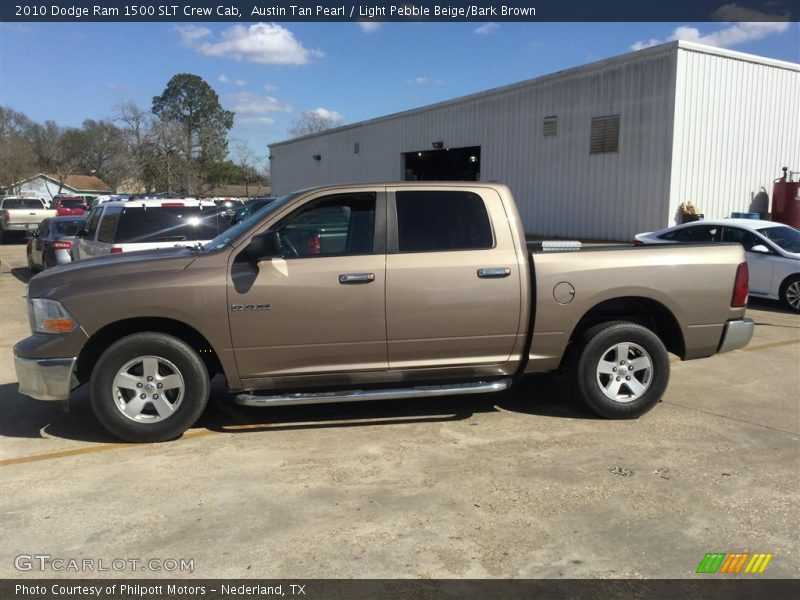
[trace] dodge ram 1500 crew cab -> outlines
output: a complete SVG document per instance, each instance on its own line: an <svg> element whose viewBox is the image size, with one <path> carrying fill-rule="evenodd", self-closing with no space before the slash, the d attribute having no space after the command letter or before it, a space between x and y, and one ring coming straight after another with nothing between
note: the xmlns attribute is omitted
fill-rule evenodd
<svg viewBox="0 0 800 600"><path fill-rule="evenodd" d="M605 247L572 252L529 251L511 191L503 185L478 183L403 183L376 185L339 185L302 191L281 197L203 246L151 250L89 259L46 271L30 280L28 298L32 335L15 345L15 362L21 393L40 400L65 401L75 387L88 382L92 407L99 421L113 434L129 441L159 441L179 437L202 413L209 397L209 378L221 372L241 405L266 406L479 393L503 390L522 374L571 368L578 393L595 412L607 418L635 418L652 408L664 393L669 377L668 351L684 359L695 359L745 346L752 337L753 321L744 318L748 276L741 245L642 247Z"/></svg>

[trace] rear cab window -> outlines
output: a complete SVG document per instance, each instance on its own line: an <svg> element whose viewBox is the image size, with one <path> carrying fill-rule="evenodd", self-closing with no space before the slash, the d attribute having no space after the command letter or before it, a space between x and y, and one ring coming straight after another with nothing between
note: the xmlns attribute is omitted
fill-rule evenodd
<svg viewBox="0 0 800 600"><path fill-rule="evenodd" d="M75 236L80 229L84 224L84 220L71 220L67 221L57 221L53 222L54 227L56 234L68 237Z"/></svg>
<svg viewBox="0 0 800 600"><path fill-rule="evenodd" d="M66 208L85 208L85 203L83 199L75 197L76 198L65 198L59 200L59 206Z"/></svg>
<svg viewBox="0 0 800 600"><path fill-rule="evenodd" d="M398 191L395 195L395 201L397 217L397 249L401 253L452 251L491 249L495 246L490 220L483 199L476 193L465 191L451 191L426 190L422 191Z"/></svg>
<svg viewBox="0 0 800 600"><path fill-rule="evenodd" d="M41 210L44 206L42 201L38 199L16 198L2 200L0 206L4 209L28 209Z"/></svg>

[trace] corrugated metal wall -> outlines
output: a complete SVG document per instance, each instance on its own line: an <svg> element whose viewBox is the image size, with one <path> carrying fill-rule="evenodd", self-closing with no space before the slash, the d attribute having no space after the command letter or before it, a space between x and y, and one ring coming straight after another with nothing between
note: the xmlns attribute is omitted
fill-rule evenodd
<svg viewBox="0 0 800 600"><path fill-rule="evenodd" d="M301 188L332 183L393 181L404 180L403 152L431 150L433 141L443 141L446 147L481 146L481 180L507 182L516 197L526 231L533 234L590 239L629 240L635 233L664 226L668 200L677 46L670 44L450 102L271 146L273 191L278 194ZM619 153L589 155L591 117L621 114ZM558 135L543 137L543 117L558 116ZM360 151L354 154L354 143L358 142Z"/></svg>
<svg viewBox="0 0 800 600"><path fill-rule="evenodd" d="M771 199L773 180L781 176L781 167L786 166L795 171L800 171L800 65L762 64L745 55L707 53L682 46L678 53L677 99L675 113L675 130L669 213L671 223L680 203L691 200L707 218L729 217L731 212L761 212L764 208L752 200L763 185Z"/></svg>

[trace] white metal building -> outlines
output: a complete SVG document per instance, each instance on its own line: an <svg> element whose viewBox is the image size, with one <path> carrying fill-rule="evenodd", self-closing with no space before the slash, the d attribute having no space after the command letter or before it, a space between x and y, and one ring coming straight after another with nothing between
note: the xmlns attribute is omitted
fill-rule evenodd
<svg viewBox="0 0 800 600"><path fill-rule="evenodd" d="M332 183L395 181L410 179L472 179L507 182L516 197L527 233L589 239L628 240L636 233L675 224L680 203L691 200L707 218L727 217L732 212L768 212L757 196L763 187L769 195L783 165L800 172L800 65L681 41L662 45L504 87L275 144L270 145L273 193L280 194L307 187Z"/></svg>

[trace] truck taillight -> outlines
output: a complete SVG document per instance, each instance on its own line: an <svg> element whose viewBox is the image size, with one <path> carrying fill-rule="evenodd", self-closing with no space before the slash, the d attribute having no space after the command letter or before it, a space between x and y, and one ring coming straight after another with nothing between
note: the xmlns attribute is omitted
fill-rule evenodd
<svg viewBox="0 0 800 600"><path fill-rule="evenodd" d="M743 307L747 304L749 289L749 270L746 262L740 264L737 269L731 302L731 307Z"/></svg>
<svg viewBox="0 0 800 600"><path fill-rule="evenodd" d="M309 238L308 247L309 254L321 254L321 240L319 235L314 235Z"/></svg>
<svg viewBox="0 0 800 600"><path fill-rule="evenodd" d="M123 251L123 249L119 246L112 246L111 250L110 248L110 253L112 254L116 254L124 252Z"/></svg>
<svg viewBox="0 0 800 600"><path fill-rule="evenodd" d="M52 246L55 250L56 249L68 250L72 248L72 243L68 241L57 240L53 242Z"/></svg>
<svg viewBox="0 0 800 600"><path fill-rule="evenodd" d="M7 210L3 210L2 213L2 219L9 223L10 220L10 215L8 211Z"/></svg>

